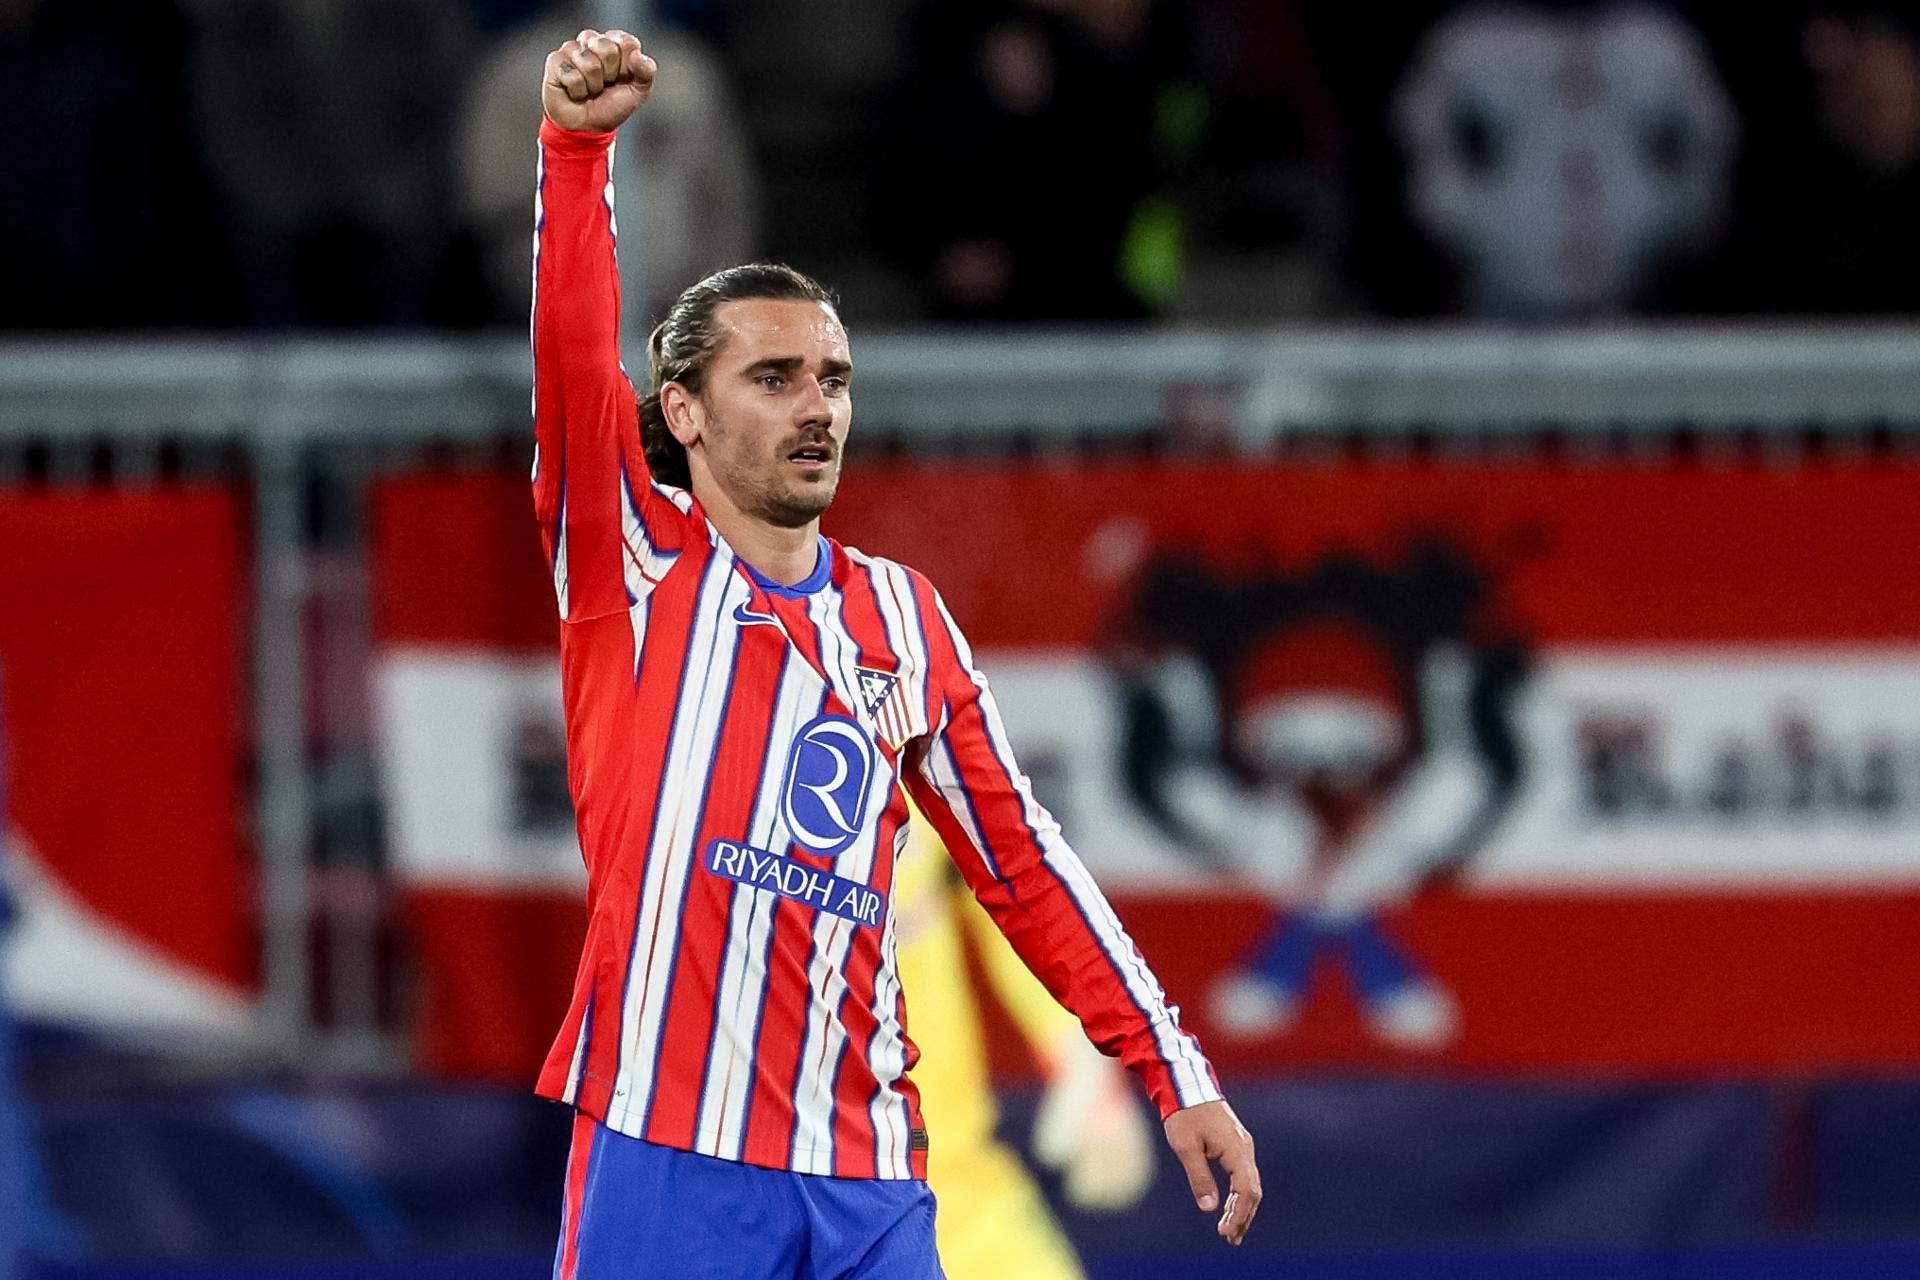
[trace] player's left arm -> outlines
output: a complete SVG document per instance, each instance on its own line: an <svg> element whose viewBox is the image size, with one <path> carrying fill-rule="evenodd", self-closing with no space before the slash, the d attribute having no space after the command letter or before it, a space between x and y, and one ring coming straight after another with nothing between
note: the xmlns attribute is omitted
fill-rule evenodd
<svg viewBox="0 0 1920 1280"><path fill-rule="evenodd" d="M964 879L1021 959L1051 994L1078 1018L1088 1037L1105 1054L1118 1057L1143 1080L1203 1211L1222 1207L1208 1160L1218 1160L1230 1176L1230 1188L1217 1229L1237 1245L1250 1224L1261 1194L1252 1141L1223 1099L1214 1072L1114 912L1017 767L987 681L974 664L969 646L935 592L921 580L920 618L934 672L935 732L915 742L904 777L911 794L940 834Z"/></svg>

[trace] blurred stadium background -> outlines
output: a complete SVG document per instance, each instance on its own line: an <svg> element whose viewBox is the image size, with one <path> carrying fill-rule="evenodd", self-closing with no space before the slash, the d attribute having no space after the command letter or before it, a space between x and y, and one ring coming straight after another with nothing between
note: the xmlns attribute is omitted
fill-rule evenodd
<svg viewBox="0 0 1920 1280"><path fill-rule="evenodd" d="M1326 3L1314 0L699 0L543 5L533 0L0 0L0 673L4 674L6 945L0 1044L0 1277L540 1277L554 1236L566 1120L526 1088L564 1002L581 928L548 601L527 502L526 260L539 57L589 20L641 29L664 67L621 196L633 323L705 269L758 254L789 260L841 289L859 368L852 464L827 532L927 569L984 652L1024 762L1207 1043L1260 1146L1270 1195L1245 1250L1217 1246L1169 1164L1123 1218L1060 1210L1094 1277L1920 1277L1920 238L1920 10L1904 4ZM1006 1133L1023 1142L1037 1078L1004 1017L988 1015Z"/></svg>

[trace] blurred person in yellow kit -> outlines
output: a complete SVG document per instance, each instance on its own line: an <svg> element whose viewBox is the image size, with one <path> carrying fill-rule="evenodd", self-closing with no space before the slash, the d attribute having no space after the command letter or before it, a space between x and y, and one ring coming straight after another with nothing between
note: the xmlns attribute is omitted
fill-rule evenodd
<svg viewBox="0 0 1920 1280"><path fill-rule="evenodd" d="M914 1067L929 1135L928 1181L939 1203L935 1224L938 1253L949 1280L1082 1280L1085 1273L1039 1188L1017 1155L994 1136L999 1112L991 1088L980 1003L964 950L970 938L994 996L1011 1017L1048 1078L1034 1128L1033 1151L1039 1163L1060 1173L1066 1199L1078 1208L1110 1212L1128 1209L1144 1195L1153 1173L1152 1136L1122 1068L1093 1047L1078 1023L1032 976L958 877L935 831L916 811L907 844L896 863L894 898L900 980L910 1005L910 1035L921 1054Z"/></svg>

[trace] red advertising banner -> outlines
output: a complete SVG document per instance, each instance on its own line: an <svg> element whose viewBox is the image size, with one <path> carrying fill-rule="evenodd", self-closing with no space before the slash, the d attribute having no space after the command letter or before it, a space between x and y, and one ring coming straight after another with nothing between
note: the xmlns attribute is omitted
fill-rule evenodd
<svg viewBox="0 0 1920 1280"><path fill-rule="evenodd" d="M371 499L376 624L382 655L375 687L395 870L404 885L409 932L420 973L417 1033L421 1066L451 1074L524 1085L531 1081L564 1015L585 930L585 876L573 830L561 727L555 595L541 552L525 476L467 473L414 475L380 482Z"/></svg>
<svg viewBox="0 0 1920 1280"><path fill-rule="evenodd" d="M927 571L973 639L1023 763L1216 1058L1227 1069L1388 1065L1638 1072L1874 1069L1920 1063L1920 1021L1902 1015L1920 976L1920 597L1907 582L1920 528L1920 468L1902 464L1807 464L1792 468L1509 463L1348 465L856 465L826 523L835 538ZM516 609L484 585L436 635L415 591L392 599L387 695L394 735L401 840L428 883L488 884L512 893L572 894L555 677L524 642L554 626L530 517L511 574L489 574L471 548L495 543L493 510L526 511L522 484L423 477L383 494L383 560L478 527L461 554L462 581L511 578L545 622L501 621ZM452 749L489 780L457 793L431 771Z"/></svg>
<svg viewBox="0 0 1920 1280"><path fill-rule="evenodd" d="M239 837L241 517L235 496L225 489L192 487L145 491L0 491L0 649L12 770L6 871L22 905L7 972L15 1002L37 1015L119 1026L238 1025L253 967L251 891Z"/></svg>

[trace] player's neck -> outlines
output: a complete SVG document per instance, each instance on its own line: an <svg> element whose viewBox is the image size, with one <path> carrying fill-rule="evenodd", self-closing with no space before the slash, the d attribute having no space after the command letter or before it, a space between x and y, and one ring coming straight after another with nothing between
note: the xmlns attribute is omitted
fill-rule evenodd
<svg viewBox="0 0 1920 1280"><path fill-rule="evenodd" d="M789 586L804 582L815 571L819 556L819 519L798 527L779 526L740 510L722 493L696 493L708 518L735 554L765 578Z"/></svg>

